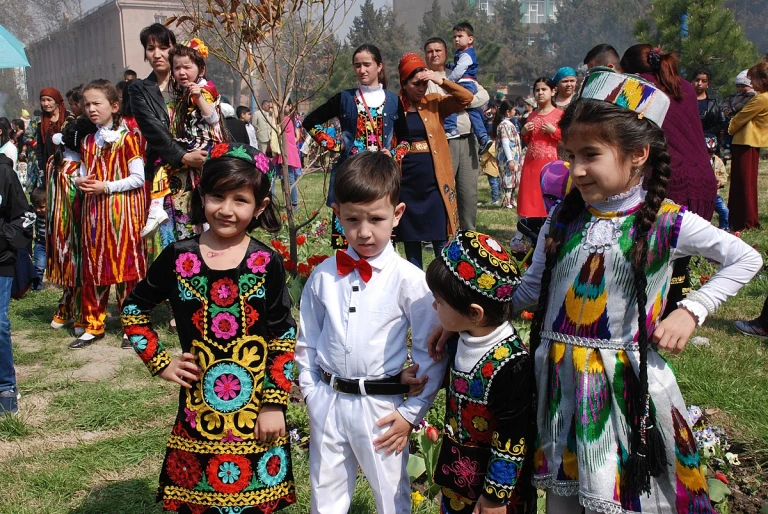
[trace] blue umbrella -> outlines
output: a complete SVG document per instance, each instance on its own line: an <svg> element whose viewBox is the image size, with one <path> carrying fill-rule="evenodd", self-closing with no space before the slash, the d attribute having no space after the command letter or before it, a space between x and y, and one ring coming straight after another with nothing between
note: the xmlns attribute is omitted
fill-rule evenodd
<svg viewBox="0 0 768 514"><path fill-rule="evenodd" d="M0 24L0 69L6 68L25 67L29 67L30 65L25 53L24 45L6 29Z"/></svg>

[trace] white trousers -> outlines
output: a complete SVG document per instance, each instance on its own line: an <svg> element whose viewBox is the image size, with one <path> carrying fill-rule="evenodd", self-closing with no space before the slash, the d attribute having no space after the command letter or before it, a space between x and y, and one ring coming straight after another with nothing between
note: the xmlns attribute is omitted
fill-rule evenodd
<svg viewBox="0 0 768 514"><path fill-rule="evenodd" d="M324 383L320 383L315 389L311 390L306 400L310 423L310 448L311 514L346 514L350 507L359 466L367 478L374 495L378 514L407 514L411 512L410 482L407 471L408 452L386 454L385 450L376 451L372 441L385 433L390 426L377 427L375 422L391 413L404 401L402 395L386 396L367 396L338 393Z"/></svg>

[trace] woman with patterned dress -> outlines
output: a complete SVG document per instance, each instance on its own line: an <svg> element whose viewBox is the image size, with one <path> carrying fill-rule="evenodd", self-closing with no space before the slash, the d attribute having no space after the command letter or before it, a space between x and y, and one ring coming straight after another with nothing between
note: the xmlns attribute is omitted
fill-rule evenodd
<svg viewBox="0 0 768 514"><path fill-rule="evenodd" d="M505 99L498 108L493 122L494 128L492 132L496 135L497 149L497 160L501 178L502 206L510 208L514 208L517 204L514 197L515 189L518 184L521 173L520 165L522 148L519 134L511 118L514 112L514 106Z"/></svg>
<svg viewBox="0 0 768 514"><path fill-rule="evenodd" d="M457 229L459 221L455 190L455 178L451 166L450 151L443 127L444 118L450 114L460 111L472 101L472 94L462 87L427 70L426 65L419 55L410 52L401 58L399 65L401 85L401 100L406 109L409 151L402 160L400 199L407 206L395 231L397 240L403 242L407 260L422 269L422 241L432 241L434 254L438 256L442 248ZM450 94L444 96L436 93L426 95L429 80L440 86Z"/></svg>
<svg viewBox="0 0 768 514"><path fill-rule="evenodd" d="M517 211L520 218L543 218L547 216L542 197L540 182L540 173L544 165L558 159L558 145L561 140L561 131L558 124L564 112L553 105L552 98L555 88L555 84L551 79L542 76L534 82L534 96L539 108L531 114L520 133L527 144L527 149L521 174L517 204Z"/></svg>
<svg viewBox="0 0 768 514"><path fill-rule="evenodd" d="M293 379L295 332L282 258L269 247L247 235L258 226L275 233L280 227L270 200L269 159L254 148L237 143L222 143L213 148L203 172L191 210L194 223L210 222L210 229L201 235L170 244L151 265L146 279L140 282L126 300L121 317L133 347L152 374L181 385L178 412L168 441L157 497L165 510L199 514L237 513L242 514L271 513L295 502L289 439L286 435L284 413ZM179 321L178 330L182 356L172 359L149 322L152 309L168 299Z"/></svg>
<svg viewBox="0 0 768 514"><path fill-rule="evenodd" d="M353 63L359 84L357 88L345 90L333 96L324 104L307 115L302 125L323 149L340 154L331 171L327 203L328 207L335 202L333 187L335 172L344 160L350 156L362 151L388 151L400 160L407 152L408 146L401 142L406 140L408 133L403 107L397 95L386 90L386 75L379 48L365 43L354 51ZM337 248L346 248L343 229L334 215L332 230L332 247ZM339 118L341 126L341 138L335 139L323 131L323 124L335 117Z"/></svg>
<svg viewBox="0 0 768 514"><path fill-rule="evenodd" d="M531 265L513 299L515 311L538 304L531 332L531 350L534 355L538 405L537 422L539 434L534 456L534 485L547 490L547 512L561 514L593 512L708 514L713 512L695 441L687 420L686 406L673 371L657 349L681 352L697 325L752 278L761 266L760 255L746 244L664 197L666 183L671 171L661 128L670 100L660 89L637 76L596 69L587 78L579 100L569 107L561 122L574 188L554 210L542 230ZM662 321L675 259L698 254L724 265L710 281L678 304L672 314Z"/></svg>
<svg viewBox="0 0 768 514"><path fill-rule="evenodd" d="M82 316L75 324L85 332L69 345L71 349L81 349L104 337L108 299L111 286L115 286L117 304L121 309L123 301L132 288L146 273L146 250L140 234L146 219L146 195L144 189L144 165L137 137L120 124L119 101L116 88L108 81L101 79L89 83L83 91L85 112L97 127L96 133L88 135L82 142L80 176L75 179L75 184L84 193L80 216L80 227L82 239ZM128 347L125 337L123 346Z"/></svg>
<svg viewBox="0 0 768 514"><path fill-rule="evenodd" d="M521 281L516 265L497 241L489 236L471 231L459 231L428 268L425 278L433 294L438 318L443 329L459 333L456 353L451 357L446 398L445 424L440 452L434 473L434 482L442 487L441 514L532 514L536 512L536 493L530 482L532 462L529 450L535 439L533 380L530 355L510 321L512 294Z"/></svg>

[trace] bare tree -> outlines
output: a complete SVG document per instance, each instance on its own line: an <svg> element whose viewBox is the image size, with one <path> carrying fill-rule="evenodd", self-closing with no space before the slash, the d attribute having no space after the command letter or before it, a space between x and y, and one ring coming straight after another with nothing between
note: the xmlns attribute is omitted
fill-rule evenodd
<svg viewBox="0 0 768 514"><path fill-rule="evenodd" d="M192 34L205 34L210 53L227 65L255 97L258 89L264 90L276 107L272 129L279 135L280 155L288 155L283 120L287 112L287 101L292 97L295 106L310 99L327 85L336 62L336 48L334 34L353 5L353 0L183 0L184 15L167 19L166 24L186 25ZM291 259L296 263L297 251L297 232L313 221L321 206L315 207L303 222L297 223L290 201L291 188L299 186L300 178L291 186L287 159L283 159L281 174L285 215L288 224ZM327 178L324 182L324 196L327 195Z"/></svg>

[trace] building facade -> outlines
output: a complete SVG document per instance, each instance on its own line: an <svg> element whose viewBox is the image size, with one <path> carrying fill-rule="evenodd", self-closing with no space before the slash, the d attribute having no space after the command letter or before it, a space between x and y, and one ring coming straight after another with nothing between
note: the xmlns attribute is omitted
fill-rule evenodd
<svg viewBox="0 0 768 514"><path fill-rule="evenodd" d="M54 87L64 94L68 89L95 79L104 78L114 82L122 79L124 70L129 68L135 70L141 79L151 72L149 64L144 61L144 53L139 37L142 28L156 22L164 22L167 17L178 14L183 10L182 4L175 0L110 0L90 10L69 24L67 28L51 34L27 46L26 51L31 66L26 69L27 91L33 101L43 87Z"/></svg>

